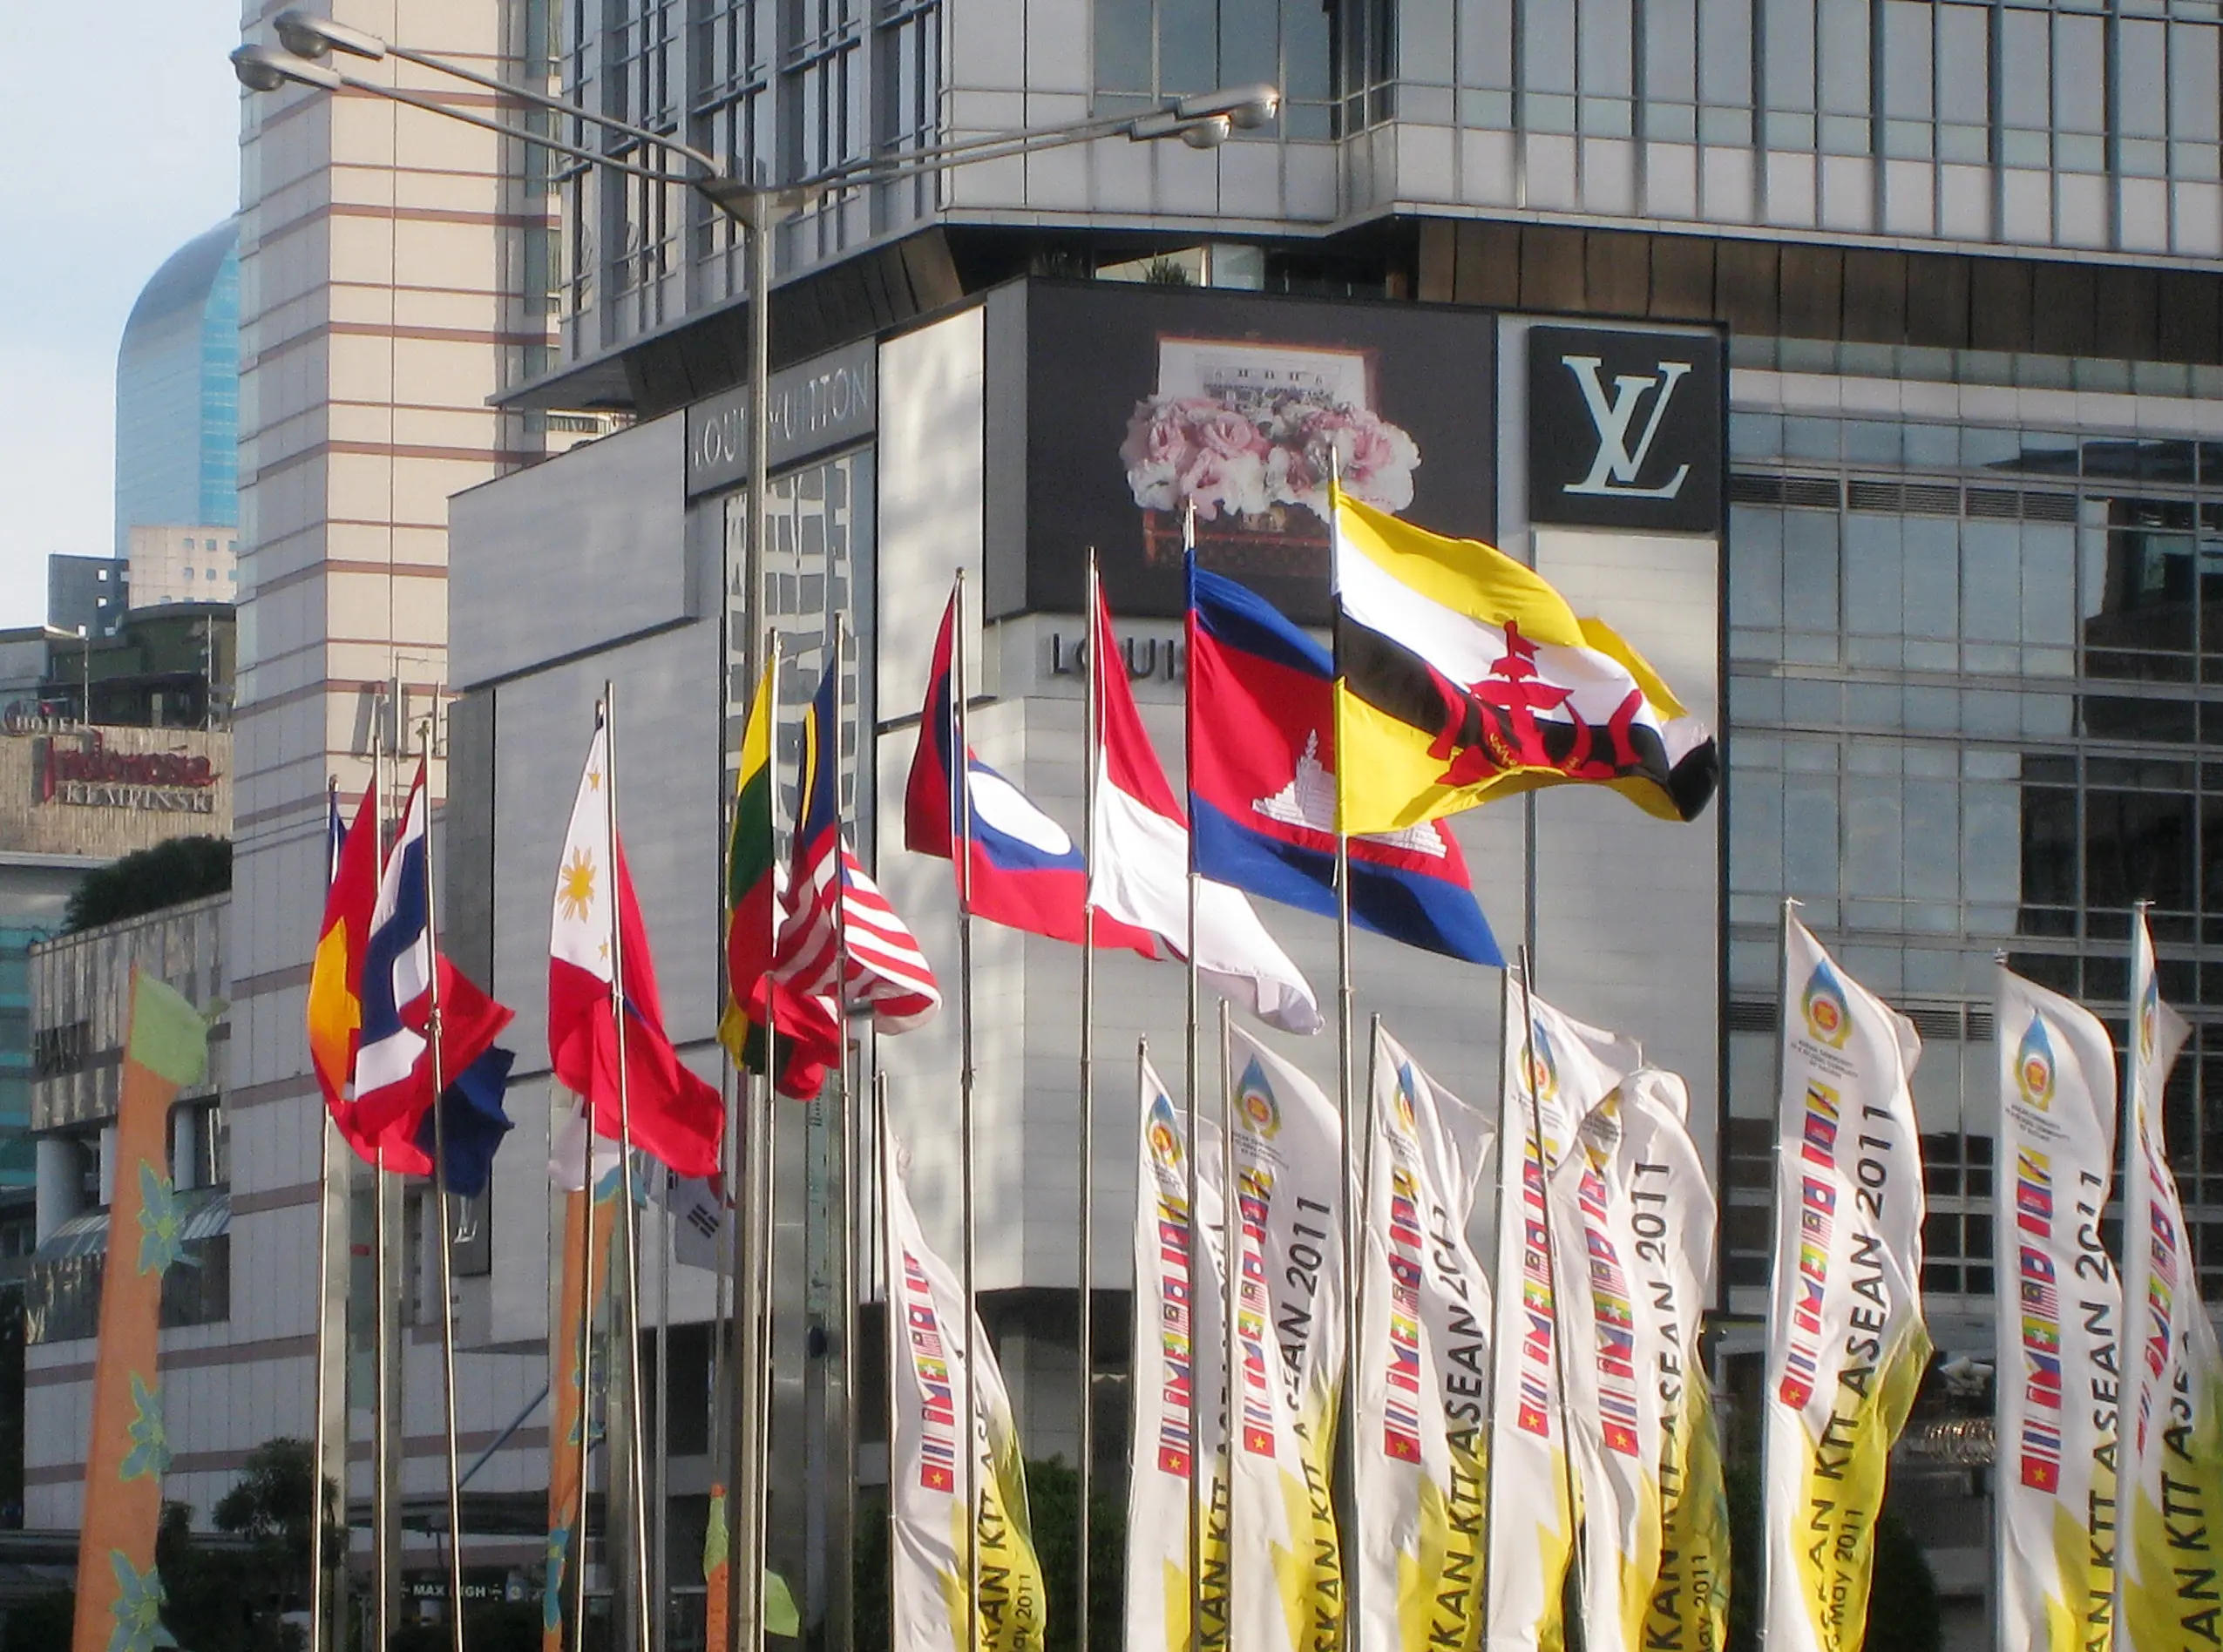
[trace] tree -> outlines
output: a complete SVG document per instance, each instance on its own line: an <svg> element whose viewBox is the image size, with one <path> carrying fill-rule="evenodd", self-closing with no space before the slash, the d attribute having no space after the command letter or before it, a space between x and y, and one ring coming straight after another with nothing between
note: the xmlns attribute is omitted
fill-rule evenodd
<svg viewBox="0 0 2223 1652"><path fill-rule="evenodd" d="M308 1441L280 1437L264 1443L251 1454L238 1482L218 1500L212 1513L217 1530L249 1540L255 1569L283 1601L282 1610L303 1610L308 1604L312 1526L313 1448ZM327 1482L323 1501L327 1555L338 1556L345 1553L345 1534L332 1519L337 1489Z"/></svg>
<svg viewBox="0 0 2223 1652"><path fill-rule="evenodd" d="M228 890L232 884L232 846L228 841L205 836L172 838L146 850L135 851L88 875L71 895L64 916L64 930L74 931L141 915L196 898Z"/></svg>

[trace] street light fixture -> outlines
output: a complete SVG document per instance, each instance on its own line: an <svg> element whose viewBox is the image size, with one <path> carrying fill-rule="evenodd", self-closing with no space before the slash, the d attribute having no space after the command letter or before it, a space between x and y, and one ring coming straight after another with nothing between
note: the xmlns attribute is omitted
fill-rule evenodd
<svg viewBox="0 0 2223 1652"><path fill-rule="evenodd" d="M231 53L236 76L250 91L272 91L289 82L325 91L351 90L400 102L626 175L694 189L745 230L750 250L747 512L743 575L750 624L741 640L739 681L754 682L757 674L769 441L769 305L776 227L830 193L1115 138L1142 144L1175 137L1194 150L1215 150L1237 130L1257 130L1274 119L1282 99L1274 85L1255 83L1163 100L1158 108L1136 114L986 134L859 159L787 184L763 183L733 176L717 159L673 137L380 38L302 10L288 8L272 21L283 50L248 44ZM741 1442L757 1439L756 1415L765 1401L769 1347L756 1345L765 1330L765 1281L751 1256L736 1314L737 1332L749 1342L735 1361L747 1401L733 1433L737 1460L730 1481L737 1499L730 1622L749 1652L762 1646L761 1584L764 1529L764 1464ZM425 94L357 78L330 65L334 55L406 61L626 139L688 165L685 172L645 166L474 113ZM765 1233L770 1198L768 1167L759 1163L743 1183L742 1229L755 1239ZM753 1097L748 1140L769 1141L772 1121L769 1085ZM722 602L729 606L730 570L722 577Z"/></svg>

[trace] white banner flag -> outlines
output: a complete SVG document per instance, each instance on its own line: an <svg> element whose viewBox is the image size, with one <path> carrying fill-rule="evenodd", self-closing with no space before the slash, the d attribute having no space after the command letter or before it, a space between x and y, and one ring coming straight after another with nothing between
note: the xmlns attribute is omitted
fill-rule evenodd
<svg viewBox="0 0 2223 1652"><path fill-rule="evenodd" d="M2200 1292L2196 1259L2168 1154L2164 1121L2164 1086L2191 1029L2159 997L2152 940L2143 918L2134 926L2132 978L2131 1143L2124 1271L2127 1352L2124 1399L2120 1642L2145 1652L2211 1652L2223 1637L2217 1579L2223 1574L2223 1357Z"/></svg>
<svg viewBox="0 0 2223 1652"><path fill-rule="evenodd" d="M1998 1147L2001 1215L1996 1225L1997 1441L1996 1510L2002 1560L2001 1645L2023 1652L2063 1652L2110 1643L2113 1613L2121 1297L2114 1267L2098 1235L2112 1178L2117 1094L2113 1048L2104 1026L2083 1006L2000 968L1996 975L1996 1020L2000 1106Z"/></svg>
<svg viewBox="0 0 2223 1652"><path fill-rule="evenodd" d="M1925 1199L1910 1080L1921 1050L1914 1026L1843 973L1800 923L1787 920L1771 1344L1763 1403L1766 1585L1762 1632L1770 1652L1857 1652L1864 1645L1876 1520L1884 1498L1888 1453L1902 1427L1930 1353L1919 1291Z"/></svg>
<svg viewBox="0 0 2223 1652"><path fill-rule="evenodd" d="M1585 1026L1518 987L1508 972L1499 1161L1490 1487L1488 1644L1495 1652L1549 1651L1562 1642L1562 1593L1573 1540L1566 1444L1562 1424L1556 1297L1551 1275L1547 1181L1571 1146L1576 1126L1639 1063L1635 1047L1616 1035Z"/></svg>
<svg viewBox="0 0 2223 1652"><path fill-rule="evenodd" d="M1577 1130L1577 1147L1554 1173L1552 1202L1572 1440L1583 1500L1586 1574L1581 1581L1588 1652L1635 1652L1659 1647L1649 1620L1663 1568L1665 1532L1672 1506L1684 1492L1682 1390L1698 1361L1699 1317L1710 1297L1715 1208L1705 1170L1684 1126L1688 1100L1682 1080L1671 1073L1640 1069L1590 1113ZM1677 1586L1719 1593L1724 1579L1718 1572Z"/></svg>
<svg viewBox="0 0 2223 1652"><path fill-rule="evenodd" d="M893 1643L906 1652L1041 1652L1046 1594L1033 1546L1022 1466L1009 1400L996 1361L977 1318L966 1337L957 1329L967 1324L963 1293L948 1267L925 1243L910 1203L891 1140L883 1172L886 1195L885 1252L894 1425L890 1466L893 1519ZM978 1633L967 1629L967 1552L972 1553ZM973 1363L973 1414L968 1427L964 1418L968 1349L979 1351ZM966 1507L966 1450L974 1452L976 1507Z"/></svg>
<svg viewBox="0 0 2223 1652"><path fill-rule="evenodd" d="M1192 1604L1202 1631L1196 1643L1206 1649L1227 1646L1226 1507L1223 1281L1219 1258L1221 1148L1217 1129L1200 1123L1196 1229L1189 1222L1188 1148L1183 1119L1146 1060L1140 1072L1141 1115L1134 1241L1133 1418L1127 1545L1124 1644L1128 1652L1189 1652ZM1191 1587L1191 1473L1204 1516L1199 1538L1199 1583Z"/></svg>
<svg viewBox="0 0 2223 1652"><path fill-rule="evenodd" d="M1332 1504L1333 1444L1343 1368L1342 1160L1337 1110L1316 1084L1239 1029L1230 1029L1230 1093L1237 1256L1233 1346L1237 1420L1231 1430L1231 1630L1234 1652L1332 1652L1339 1637L1343 1588L1339 1542Z"/></svg>
<svg viewBox="0 0 2223 1652"><path fill-rule="evenodd" d="M1481 1645L1486 1516L1484 1465L1490 1373L1491 1290L1466 1233L1473 1188L1467 1161L1487 1147L1488 1124L1456 1128L1444 1115L1467 1113L1377 1026L1372 1065L1367 1226L1361 1276L1356 1490L1360 1652L1399 1652L1407 1647L1469 1652Z"/></svg>

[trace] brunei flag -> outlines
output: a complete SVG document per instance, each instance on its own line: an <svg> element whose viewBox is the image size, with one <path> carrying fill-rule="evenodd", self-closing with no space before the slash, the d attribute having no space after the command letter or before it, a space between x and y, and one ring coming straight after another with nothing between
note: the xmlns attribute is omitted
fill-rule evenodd
<svg viewBox="0 0 2223 1652"><path fill-rule="evenodd" d="M1345 832L1391 832L1515 793L1563 783L1604 784L1622 792L1645 811L1669 820L1692 820L1705 809L1719 781L1716 743L1640 656L1600 620L1577 617L1562 596L1536 572L1485 544L1437 537L1338 493L1333 503L1337 628L1339 800Z"/></svg>
<svg viewBox="0 0 2223 1652"><path fill-rule="evenodd" d="M763 983L772 965L779 912L770 760L774 662L766 661L744 727L726 864L726 931L727 996L718 1034L737 1065L761 1070L761 1041L749 1008L761 1005Z"/></svg>

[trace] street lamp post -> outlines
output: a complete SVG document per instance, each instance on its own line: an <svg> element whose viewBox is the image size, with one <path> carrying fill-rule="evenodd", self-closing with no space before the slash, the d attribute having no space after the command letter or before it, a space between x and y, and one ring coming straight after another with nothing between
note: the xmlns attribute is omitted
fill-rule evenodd
<svg viewBox="0 0 2223 1652"><path fill-rule="evenodd" d="M769 302L777 226L830 193L1114 138L1140 143L1176 139L1194 149L1216 149L1237 130L1263 127L1278 112L1280 92L1271 85L1246 85L1167 100L1142 113L987 134L861 158L785 184L735 177L713 156L677 139L297 9L288 9L273 19L281 46L246 44L230 54L237 77L249 91L271 91L289 82L329 91L352 91L378 96L488 130L621 174L693 188L742 227L750 246L747 521L742 574L749 621L739 641L740 681L754 684L759 673L769 458ZM743 1087L749 1098L747 1141L757 1149L743 1181L738 1233L749 1240L746 1269L736 1244L736 1399L729 1486L738 1500L729 1568L732 1645L739 1652L762 1652L765 1497L763 1431L769 1413L769 1278L762 1269L770 1223L769 1143L774 1121L769 1080ZM687 165L683 172L639 164L454 106L430 95L357 78L334 66L341 57L403 60L636 142ZM719 663L721 705L729 698L725 678L734 650L729 638ZM733 570L722 570L721 611L730 615ZM1081 1311L1089 1311L1084 1270Z"/></svg>

